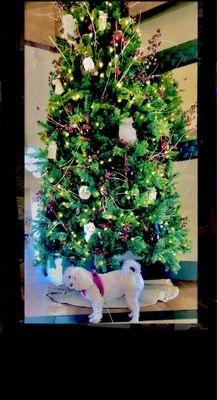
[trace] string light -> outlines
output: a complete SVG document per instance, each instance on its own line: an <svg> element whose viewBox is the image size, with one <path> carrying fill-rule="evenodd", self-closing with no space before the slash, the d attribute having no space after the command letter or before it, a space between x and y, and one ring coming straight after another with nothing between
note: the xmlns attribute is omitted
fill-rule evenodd
<svg viewBox="0 0 217 400"><path fill-rule="evenodd" d="M68 70L69 75L70 74L72 73L72 69L70 67Z"/></svg>
<svg viewBox="0 0 217 400"><path fill-rule="evenodd" d="M100 73L100 78L103 78L104 77L104 73L102 73L104 72Z"/></svg>
<svg viewBox="0 0 217 400"><path fill-rule="evenodd" d="M101 165L105 163L104 162L102 159L100 162Z"/></svg>
<svg viewBox="0 0 217 400"><path fill-rule="evenodd" d="M121 88L123 86L123 82L118 82L117 85L118 88Z"/></svg>
<svg viewBox="0 0 217 400"><path fill-rule="evenodd" d="M109 51L111 54L114 50L114 48L113 47L109 47Z"/></svg>
<svg viewBox="0 0 217 400"><path fill-rule="evenodd" d="M99 63L99 68L102 68L104 64L103 63L101 60Z"/></svg>
<svg viewBox="0 0 217 400"><path fill-rule="evenodd" d="M99 126L99 122L96 122L95 126L96 125L98 128Z"/></svg>
<svg viewBox="0 0 217 400"><path fill-rule="evenodd" d="M108 65L110 68L112 66L112 62L109 62Z"/></svg>
<svg viewBox="0 0 217 400"><path fill-rule="evenodd" d="M54 181L53 177L52 179L51 177L49 181L51 182L49 183L51 183L55 182Z"/></svg>
<svg viewBox="0 0 217 400"><path fill-rule="evenodd" d="M118 99L119 104L122 100L121 98L118 98Z"/></svg>

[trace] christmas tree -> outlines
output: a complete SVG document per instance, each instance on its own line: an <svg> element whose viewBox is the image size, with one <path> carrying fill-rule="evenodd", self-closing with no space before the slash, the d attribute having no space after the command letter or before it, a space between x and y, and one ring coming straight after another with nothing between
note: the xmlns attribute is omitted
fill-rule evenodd
<svg viewBox="0 0 217 400"><path fill-rule="evenodd" d="M35 263L43 266L45 274L48 265L55 267L55 256L61 257L63 268L73 264L87 268L94 265L98 272L103 272L120 268L120 259L115 256L129 252L142 260L142 266L163 262L166 270L178 271L180 253L191 250L187 237L186 218L180 215L180 198L176 191L172 163L177 153L177 144L185 140L188 122L187 112L183 114L178 86L171 73L157 74L157 54L161 33L159 28L150 40L146 51L141 50L140 36L136 27L136 20L129 16L126 4L118 1L106 2L97 1L83 2L70 1L59 4L62 17L61 38L56 38L55 45L61 56L54 63L49 77L50 91L47 120L39 123L43 129L40 135L44 147L39 151L39 158L43 165L41 190L37 194L40 204L34 227L37 255Z"/></svg>

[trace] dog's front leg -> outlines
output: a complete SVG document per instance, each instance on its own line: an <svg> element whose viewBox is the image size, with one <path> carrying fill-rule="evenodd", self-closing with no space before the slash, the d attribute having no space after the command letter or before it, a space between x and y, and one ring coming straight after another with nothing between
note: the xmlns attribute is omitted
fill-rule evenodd
<svg viewBox="0 0 217 400"><path fill-rule="evenodd" d="M89 322L92 323L99 323L101 321L103 313L102 312L102 308L103 310L102 304L98 303L92 303L93 312L89 317Z"/></svg>
<svg viewBox="0 0 217 400"><path fill-rule="evenodd" d="M133 292L129 293L126 293L125 295L126 301L129 307L132 311L129 315L131 319L132 318L130 321L130 323L138 323L139 321L140 306L139 304L138 297L137 293Z"/></svg>

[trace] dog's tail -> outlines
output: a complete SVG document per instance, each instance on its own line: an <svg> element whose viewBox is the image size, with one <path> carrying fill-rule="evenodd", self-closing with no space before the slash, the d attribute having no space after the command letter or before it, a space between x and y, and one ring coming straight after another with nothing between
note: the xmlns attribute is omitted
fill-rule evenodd
<svg viewBox="0 0 217 400"><path fill-rule="evenodd" d="M141 274L141 265L137 262L134 260L128 259L130 260L125 260L122 266L122 271L129 272L130 272L130 271L134 273Z"/></svg>

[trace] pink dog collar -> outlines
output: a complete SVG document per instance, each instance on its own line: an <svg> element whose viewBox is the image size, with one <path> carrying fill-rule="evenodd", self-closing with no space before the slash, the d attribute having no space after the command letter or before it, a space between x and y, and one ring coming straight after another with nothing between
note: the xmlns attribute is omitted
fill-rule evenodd
<svg viewBox="0 0 217 400"><path fill-rule="evenodd" d="M101 296L104 296L104 287L102 281L98 275L95 271L91 271L92 276L94 284L96 285L100 292ZM84 289L81 291L84 296L86 295L86 290Z"/></svg>

